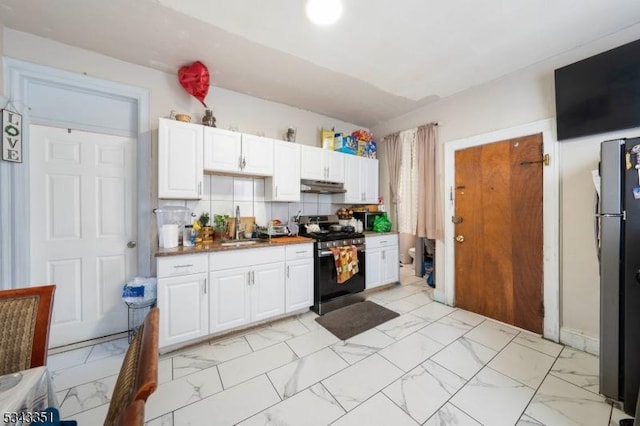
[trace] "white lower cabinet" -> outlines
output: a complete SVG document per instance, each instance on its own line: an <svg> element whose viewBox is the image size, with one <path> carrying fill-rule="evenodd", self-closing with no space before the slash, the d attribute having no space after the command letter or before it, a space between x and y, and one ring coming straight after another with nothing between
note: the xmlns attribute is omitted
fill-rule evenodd
<svg viewBox="0 0 640 426"><path fill-rule="evenodd" d="M314 271L313 244L302 244L298 245L291 245L286 247L285 312L287 313L310 307L313 303L314 286Z"/></svg>
<svg viewBox="0 0 640 426"><path fill-rule="evenodd" d="M209 333L215 333L250 323L285 313L285 280L284 265L285 255L283 246L271 248L242 250L214 253L210 254L210 265L211 291L209 295Z"/></svg>
<svg viewBox="0 0 640 426"><path fill-rule="evenodd" d="M157 259L157 305L160 310L159 346L164 347L199 338L209 333L208 269L208 256L203 254L181 256L161 257Z"/></svg>
<svg viewBox="0 0 640 426"><path fill-rule="evenodd" d="M383 285L399 281L399 255L398 236L391 234L382 236L366 236L366 289L374 288Z"/></svg>

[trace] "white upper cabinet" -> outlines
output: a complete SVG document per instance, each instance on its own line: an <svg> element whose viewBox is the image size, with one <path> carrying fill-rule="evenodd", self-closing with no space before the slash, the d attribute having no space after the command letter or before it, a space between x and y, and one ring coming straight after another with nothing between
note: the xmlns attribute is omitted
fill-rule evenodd
<svg viewBox="0 0 640 426"><path fill-rule="evenodd" d="M344 155L344 163L345 177L344 186L347 193L334 195L334 202L339 203L370 204L378 204L378 188L379 168L378 160L350 155Z"/></svg>
<svg viewBox="0 0 640 426"><path fill-rule="evenodd" d="M260 176L271 176L273 172L273 140L268 138L234 132L218 128L205 127L204 140L204 170L208 171L235 174L242 174Z"/></svg>
<svg viewBox="0 0 640 426"><path fill-rule="evenodd" d="M209 127L204 127L204 170L209 171L216 171L233 173L239 170L241 158L241 133Z"/></svg>
<svg viewBox="0 0 640 426"><path fill-rule="evenodd" d="M301 168L300 163L300 145L292 143L273 140L274 148L273 161L274 167L273 174L273 178L267 178L265 182L265 196L267 201L300 201L300 172Z"/></svg>
<svg viewBox="0 0 640 426"><path fill-rule="evenodd" d="M300 159L301 167L301 178L304 179L326 181L343 183L345 178L344 171L344 158L346 155L337 152L315 147L302 145L301 148L301 155Z"/></svg>
<svg viewBox="0 0 640 426"><path fill-rule="evenodd" d="M263 176L272 176L274 171L273 155L273 148L274 140L269 138L243 134L242 137L242 168L240 172L247 174Z"/></svg>
<svg viewBox="0 0 640 426"><path fill-rule="evenodd" d="M158 199L201 199L203 191L203 126L167 119L159 119L158 148Z"/></svg>

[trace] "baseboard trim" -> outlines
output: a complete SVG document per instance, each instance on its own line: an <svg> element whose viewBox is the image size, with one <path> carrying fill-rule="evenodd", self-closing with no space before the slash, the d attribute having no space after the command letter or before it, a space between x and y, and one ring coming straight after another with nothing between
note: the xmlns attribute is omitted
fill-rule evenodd
<svg viewBox="0 0 640 426"><path fill-rule="evenodd" d="M444 292L440 290L436 289L434 289L433 296L434 300L438 302L447 305Z"/></svg>
<svg viewBox="0 0 640 426"><path fill-rule="evenodd" d="M599 355L599 339L584 335L584 334L576 330L565 328L560 328L560 341L561 343L571 347L597 356Z"/></svg>

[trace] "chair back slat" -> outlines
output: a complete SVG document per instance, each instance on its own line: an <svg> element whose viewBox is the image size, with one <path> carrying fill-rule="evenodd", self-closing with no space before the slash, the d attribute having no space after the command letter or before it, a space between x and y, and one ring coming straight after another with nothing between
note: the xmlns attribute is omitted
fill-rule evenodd
<svg viewBox="0 0 640 426"><path fill-rule="evenodd" d="M0 375L7 374L35 367L46 365L48 346L48 341L52 311L55 285L47 285L0 291Z"/></svg>

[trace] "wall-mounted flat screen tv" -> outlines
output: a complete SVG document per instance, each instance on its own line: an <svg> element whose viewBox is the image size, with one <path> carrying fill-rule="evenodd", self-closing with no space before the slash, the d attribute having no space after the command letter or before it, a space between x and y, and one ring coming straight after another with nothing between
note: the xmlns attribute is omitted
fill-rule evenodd
<svg viewBox="0 0 640 426"><path fill-rule="evenodd" d="M557 132L558 140L562 140L640 126L640 39L633 42L555 70L555 89Z"/></svg>

